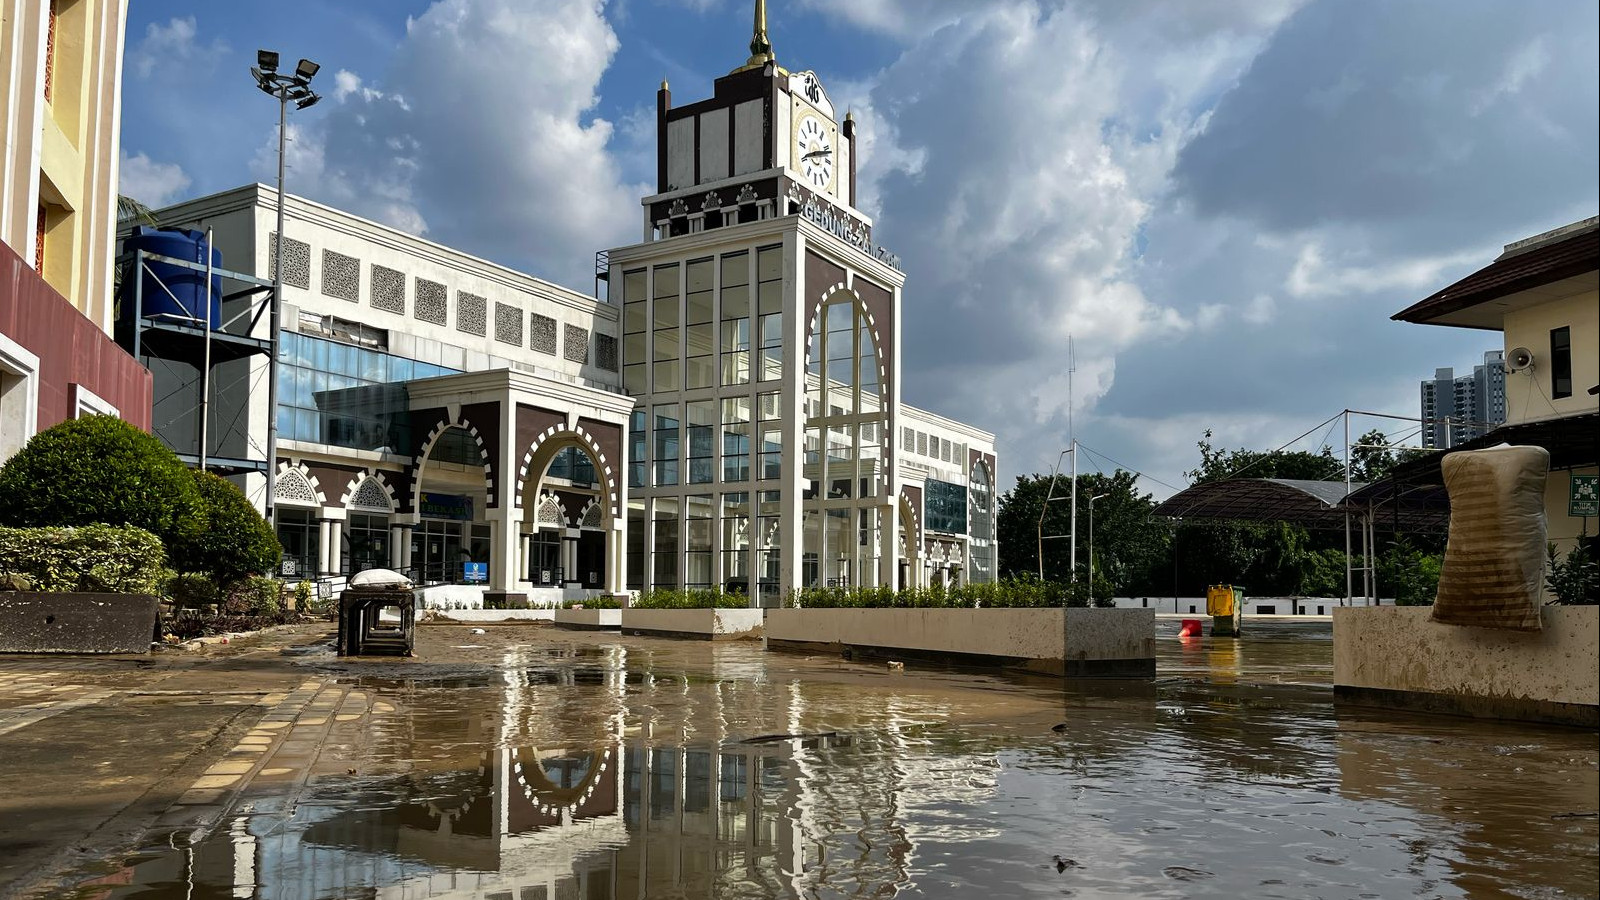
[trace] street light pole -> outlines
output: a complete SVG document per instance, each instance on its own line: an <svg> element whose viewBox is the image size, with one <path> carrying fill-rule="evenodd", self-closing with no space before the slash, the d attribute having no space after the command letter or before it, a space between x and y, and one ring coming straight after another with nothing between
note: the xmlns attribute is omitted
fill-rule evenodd
<svg viewBox="0 0 1600 900"><path fill-rule="evenodd" d="M258 64L251 72L261 90L280 101L276 211L276 233L274 237L273 289L270 304L269 324L272 353L268 371L266 474L264 511L267 522L275 528L275 509L276 463L278 439L278 381L283 259L283 240L285 217L286 114L288 102L294 100L298 109L309 108L321 99L308 86L320 67L317 63L302 58L292 74L278 73L279 53L262 49L258 54Z"/></svg>
<svg viewBox="0 0 1600 900"><path fill-rule="evenodd" d="M1089 501L1089 525L1088 548L1088 580L1091 596L1093 591L1094 562L1093 549L1094 515L1094 504L1097 500L1106 498L1109 494L1100 494L1091 497Z"/></svg>
<svg viewBox="0 0 1600 900"><path fill-rule="evenodd" d="M1053 467L1049 486L1046 497L1041 505L1041 513L1037 524L1038 576L1040 581L1044 581L1044 556L1043 551L1044 543L1043 527L1048 508L1048 504L1054 500L1053 494L1061 464L1061 458L1070 452L1074 454L1074 473L1076 469L1076 443L1074 440L1072 447L1062 450ZM1074 536L1075 543L1075 524L1071 532ZM1073 498L1075 504L1075 476ZM1057 539L1062 536L1052 536Z"/></svg>

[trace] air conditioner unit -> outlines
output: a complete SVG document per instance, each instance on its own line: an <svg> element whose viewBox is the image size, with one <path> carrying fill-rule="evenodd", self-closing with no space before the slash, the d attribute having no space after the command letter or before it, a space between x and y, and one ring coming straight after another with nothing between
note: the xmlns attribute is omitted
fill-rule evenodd
<svg viewBox="0 0 1600 900"><path fill-rule="evenodd" d="M1508 372L1517 372L1533 367L1534 357L1531 351L1524 347L1518 347L1509 352L1505 360L1505 367Z"/></svg>

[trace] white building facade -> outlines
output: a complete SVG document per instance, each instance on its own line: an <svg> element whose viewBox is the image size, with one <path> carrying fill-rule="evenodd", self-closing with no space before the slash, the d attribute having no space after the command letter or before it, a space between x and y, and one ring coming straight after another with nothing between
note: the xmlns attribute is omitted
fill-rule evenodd
<svg viewBox="0 0 1600 900"><path fill-rule="evenodd" d="M658 99L660 192L643 200L645 241L602 254L606 297L600 300L301 198L286 199L273 511L286 554L284 577L338 580L368 567L398 567L424 582L475 582L511 603L655 588L724 589L773 606L792 590L813 587L953 585L993 579L996 569L994 435L902 404L901 295L904 277L894 256L871 242L871 222L854 208L853 120L838 121L816 75L777 68L768 50L717 83L715 98L674 110L664 84ZM218 365L211 379L204 456L266 506L267 362L257 355ZM159 211L163 226L210 231L227 268L264 279L274 272L277 196L267 186L251 185ZM200 438L200 377L193 359L144 354L156 381L155 431L179 453L194 453ZM224 301L223 318L266 338L268 322L243 295Z"/></svg>

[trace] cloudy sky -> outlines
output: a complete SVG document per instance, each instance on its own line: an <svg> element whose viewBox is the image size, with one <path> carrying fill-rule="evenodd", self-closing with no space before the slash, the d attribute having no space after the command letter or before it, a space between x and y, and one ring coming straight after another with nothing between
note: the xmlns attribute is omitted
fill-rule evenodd
<svg viewBox="0 0 1600 900"><path fill-rule="evenodd" d="M781 64L815 71L863 124L862 186L877 238L905 263L905 400L997 432L1004 478L1050 468L1072 429L1087 448L1084 469L1112 459L1149 476L1143 487L1164 497L1199 460L1194 444L1208 428L1224 446L1277 447L1345 408L1417 415L1417 383L1442 365L1469 369L1498 334L1392 323L1387 316L1491 260L1505 243L1600 212L1600 12L1593 0L1198 0L1194 2L983 0L770 0L770 32ZM573 287L588 289L594 250L636 241L639 199L654 174L654 88L666 77L679 103L700 98L747 54L751 0L351 0L262 4L131 0L125 68L122 191L155 206L274 177L276 108L247 75L258 46L319 60L324 103L291 116L290 190ZM1077 361L1068 402L1068 337Z"/></svg>

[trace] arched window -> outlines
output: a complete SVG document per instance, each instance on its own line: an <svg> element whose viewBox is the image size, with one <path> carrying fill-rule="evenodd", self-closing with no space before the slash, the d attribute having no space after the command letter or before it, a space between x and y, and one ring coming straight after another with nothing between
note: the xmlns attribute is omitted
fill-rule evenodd
<svg viewBox="0 0 1600 900"><path fill-rule="evenodd" d="M987 583L996 579L995 515L996 510L993 482L987 464L980 459L971 469L969 481L969 532L971 567L968 580L972 583Z"/></svg>
<svg viewBox="0 0 1600 900"><path fill-rule="evenodd" d="M880 503L887 481L884 469L887 417L875 326L854 292L840 290L831 294L818 311L808 349L805 452L805 476L808 486L805 496L802 583L811 586L849 586L878 584Z"/></svg>

